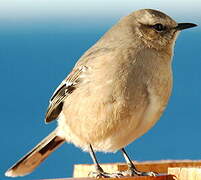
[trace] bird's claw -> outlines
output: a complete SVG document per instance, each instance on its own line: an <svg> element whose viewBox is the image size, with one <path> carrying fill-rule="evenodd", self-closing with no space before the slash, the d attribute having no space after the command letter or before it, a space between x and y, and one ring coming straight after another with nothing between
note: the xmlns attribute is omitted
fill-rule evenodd
<svg viewBox="0 0 201 180"><path fill-rule="evenodd" d="M100 172L90 172L88 176L90 177L97 178L118 178L123 177L123 174L120 172L114 173Z"/></svg>
<svg viewBox="0 0 201 180"><path fill-rule="evenodd" d="M121 172L123 176L157 176L158 174L159 173L151 172L143 172L130 169L122 172Z"/></svg>
<svg viewBox="0 0 201 180"><path fill-rule="evenodd" d="M141 176L158 176L158 173L154 172L141 172Z"/></svg>

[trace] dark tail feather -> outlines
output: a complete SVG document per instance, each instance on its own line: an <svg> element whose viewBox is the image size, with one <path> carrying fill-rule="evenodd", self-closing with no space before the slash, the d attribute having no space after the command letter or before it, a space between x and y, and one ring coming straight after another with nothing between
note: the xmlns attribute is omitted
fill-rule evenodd
<svg viewBox="0 0 201 180"><path fill-rule="evenodd" d="M35 147L21 159L9 169L7 171L5 174L7 176L12 177L23 176L30 173L39 165L53 152L61 145L64 143L64 139L60 138L61 137L56 136L55 130L51 133L45 138Z"/></svg>

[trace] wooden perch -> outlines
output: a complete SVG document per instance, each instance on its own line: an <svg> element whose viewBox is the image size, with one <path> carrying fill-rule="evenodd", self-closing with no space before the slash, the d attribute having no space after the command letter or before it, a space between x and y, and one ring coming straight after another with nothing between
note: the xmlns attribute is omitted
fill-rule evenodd
<svg viewBox="0 0 201 180"><path fill-rule="evenodd" d="M168 168L173 167L201 167L201 160L197 161L187 160L177 161L179 160L167 160L163 161L156 161L138 162L134 162L135 165L138 170L146 172L151 171L159 173L163 173L167 174L168 172ZM89 165L83 164L85 165L76 165L74 166L74 170L73 177L87 177L90 171L95 171L95 170L93 165ZM119 164L101 164L101 168L102 167L104 171L111 173L119 171L124 171L128 169L127 165L122 163L117 163Z"/></svg>
<svg viewBox="0 0 201 180"><path fill-rule="evenodd" d="M197 161L185 160L179 161L171 160L168 160L164 161L159 161L139 162L135 162L136 167L141 171L151 171L156 172L161 174L161 175L154 177L147 176L135 177L112 178L109 179L112 180L201 180L201 160ZM89 172L94 171L95 171L94 167L95 166L91 165L81 164L83 165L75 165L74 168L74 174L73 178L53 179L50 180L95 180L97 179L88 177ZM117 164L100 164L103 169L103 170L110 173L114 173L114 172L127 170L127 166L128 165L119 163ZM107 178L99 178L103 180Z"/></svg>
<svg viewBox="0 0 201 180"><path fill-rule="evenodd" d="M168 168L168 173L170 174L174 174L176 176L177 180L201 180L201 168L183 168L177 167L179 168Z"/></svg>
<svg viewBox="0 0 201 180"><path fill-rule="evenodd" d="M115 178L99 178L99 179L87 177L83 178L70 178L54 179L48 179L51 180L109 180L107 179L112 180L122 180L120 179L127 180L175 180L174 177L175 176L169 175L164 175L160 176L154 177L147 176L135 177L131 177Z"/></svg>

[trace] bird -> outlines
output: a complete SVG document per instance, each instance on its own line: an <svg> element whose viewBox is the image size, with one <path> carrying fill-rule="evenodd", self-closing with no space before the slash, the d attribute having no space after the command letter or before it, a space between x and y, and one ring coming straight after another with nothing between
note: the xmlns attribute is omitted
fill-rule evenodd
<svg viewBox="0 0 201 180"><path fill-rule="evenodd" d="M112 152L121 151L128 165L127 175L136 176L154 176L158 173L150 172L142 172L137 169L125 150L125 147L147 132L159 119L168 103L172 90L173 81L172 68L172 61L175 42L180 31L197 26L195 23L178 23L169 16L162 12L152 9L140 9L122 18L110 29L90 48L81 56L70 73L61 83L55 91L50 99L45 118L45 122L49 123L57 119L57 127L35 147L21 159L6 171L5 175L12 177L23 176L30 173L54 151L65 142L71 143L85 151L89 152L94 164L96 172L92 172L92 176L99 177L117 177L124 176L125 172L110 173L104 172L95 155L96 151L105 152Z"/></svg>

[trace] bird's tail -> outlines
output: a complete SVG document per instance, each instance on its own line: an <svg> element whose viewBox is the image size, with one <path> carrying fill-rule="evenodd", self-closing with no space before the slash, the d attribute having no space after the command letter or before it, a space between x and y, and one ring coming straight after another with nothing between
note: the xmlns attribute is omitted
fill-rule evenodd
<svg viewBox="0 0 201 180"><path fill-rule="evenodd" d="M56 135L56 130L55 130L51 133L45 138L35 147L21 159L9 169L7 171L5 174L7 176L12 177L23 176L30 173L39 165L54 151L61 145L64 143L64 139L61 138Z"/></svg>

